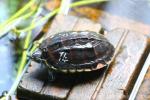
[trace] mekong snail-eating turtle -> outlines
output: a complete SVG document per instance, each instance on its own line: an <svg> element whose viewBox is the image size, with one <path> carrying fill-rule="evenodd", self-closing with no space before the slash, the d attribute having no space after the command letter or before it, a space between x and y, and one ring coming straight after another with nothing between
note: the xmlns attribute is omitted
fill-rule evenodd
<svg viewBox="0 0 150 100"><path fill-rule="evenodd" d="M78 72L89 71L97 70L107 65L113 55L114 51L114 48L112 44L108 42L108 40L102 35L95 32L89 31L69 31L65 32L61 32L51 37L50 37L43 41L36 52L32 54L32 58L36 61L40 61L42 62L51 70L63 72L70 72L74 73Z"/></svg>

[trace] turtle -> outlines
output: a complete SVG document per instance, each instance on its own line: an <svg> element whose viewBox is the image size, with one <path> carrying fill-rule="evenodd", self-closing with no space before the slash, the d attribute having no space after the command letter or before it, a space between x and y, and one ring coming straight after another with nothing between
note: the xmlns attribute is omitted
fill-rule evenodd
<svg viewBox="0 0 150 100"><path fill-rule="evenodd" d="M65 73L73 73L84 72L88 72L100 69L108 65L114 53L114 46L101 34L96 32L90 31L63 31L65 32L60 32L45 39L39 46L38 50L36 51L32 54L32 58L34 61L44 63L42 64L46 65L50 72L51 71L55 71Z"/></svg>

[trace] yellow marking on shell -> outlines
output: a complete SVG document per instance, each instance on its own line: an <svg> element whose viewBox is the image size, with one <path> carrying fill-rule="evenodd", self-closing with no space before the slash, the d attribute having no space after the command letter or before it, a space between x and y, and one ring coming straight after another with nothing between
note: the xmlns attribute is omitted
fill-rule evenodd
<svg viewBox="0 0 150 100"><path fill-rule="evenodd" d="M84 71L88 72L93 70L91 69L85 69Z"/></svg>
<svg viewBox="0 0 150 100"><path fill-rule="evenodd" d="M79 72L83 72L85 70L82 69L78 69L75 71Z"/></svg>
<svg viewBox="0 0 150 100"><path fill-rule="evenodd" d="M51 66L52 69L57 70L55 67Z"/></svg>
<svg viewBox="0 0 150 100"><path fill-rule="evenodd" d="M48 69L54 69L52 70L59 71L65 73L69 73L82 72L88 72L92 71L103 68L104 66L104 64L99 63L96 68L90 69L64 69L60 70L54 67L49 65L46 60L44 60L45 64L50 68ZM108 64L110 63L109 61Z"/></svg>
<svg viewBox="0 0 150 100"><path fill-rule="evenodd" d="M77 72L76 71L76 69L71 69L69 70L68 71L68 72L73 73Z"/></svg>
<svg viewBox="0 0 150 100"><path fill-rule="evenodd" d="M47 67L48 65L49 69L57 70L58 69L54 67L49 65L45 59L44 61Z"/></svg>
<svg viewBox="0 0 150 100"><path fill-rule="evenodd" d="M96 69L100 69L104 67L104 64L99 63L96 68Z"/></svg>
<svg viewBox="0 0 150 100"><path fill-rule="evenodd" d="M67 73L67 70L59 70L65 73Z"/></svg>

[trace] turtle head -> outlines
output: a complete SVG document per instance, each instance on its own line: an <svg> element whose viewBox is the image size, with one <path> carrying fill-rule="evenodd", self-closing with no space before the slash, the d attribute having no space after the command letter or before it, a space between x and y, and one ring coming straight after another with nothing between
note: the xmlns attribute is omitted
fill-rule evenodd
<svg viewBox="0 0 150 100"><path fill-rule="evenodd" d="M42 51L39 49L37 50L31 55L31 59L35 61L40 63L40 62L44 61L42 59Z"/></svg>

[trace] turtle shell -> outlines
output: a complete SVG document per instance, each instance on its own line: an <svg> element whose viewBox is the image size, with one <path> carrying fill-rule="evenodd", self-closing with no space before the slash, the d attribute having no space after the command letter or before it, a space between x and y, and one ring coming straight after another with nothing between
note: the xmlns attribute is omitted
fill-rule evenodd
<svg viewBox="0 0 150 100"><path fill-rule="evenodd" d="M45 64L51 69L53 69L64 72L68 71L73 72L90 71L99 69L107 65L114 53L114 48L112 44L102 35L95 32L89 31L68 31L66 32L61 32L44 40L40 46L40 48L42 51L42 59L45 59ZM100 64L99 65L99 66L96 65Z"/></svg>

